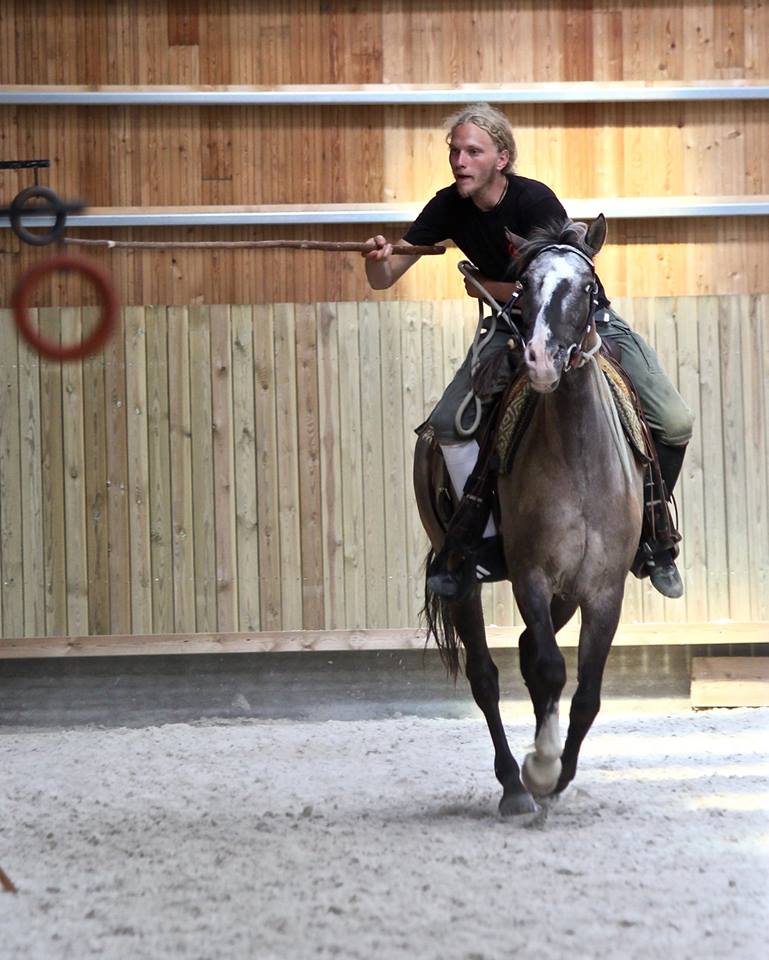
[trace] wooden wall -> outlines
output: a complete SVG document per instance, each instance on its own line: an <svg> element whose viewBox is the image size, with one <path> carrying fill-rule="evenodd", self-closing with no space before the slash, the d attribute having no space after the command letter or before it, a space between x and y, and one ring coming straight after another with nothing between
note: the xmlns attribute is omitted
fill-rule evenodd
<svg viewBox="0 0 769 960"><path fill-rule="evenodd" d="M41 361L17 341L7 315L0 317L0 554L2 635L6 637L414 627L422 598L422 563L427 548L410 491L414 428L429 412L464 353L476 317L465 301L246 306L126 307L120 334L102 356L62 366ZM681 602L665 601L644 583L629 579L624 621L769 621L769 379L769 296L621 300L620 310L656 347L698 417L680 488L686 594ZM41 309L39 322L49 335L75 336L89 309ZM485 589L488 621L503 626L516 621L509 584Z"/></svg>
<svg viewBox="0 0 769 960"><path fill-rule="evenodd" d="M359 257L299 252L99 252L92 255L110 267L124 305L121 331L102 355L65 367L41 361L18 342L6 311L0 323L0 623L3 637L414 626L425 545L411 500L412 427L428 412L465 351L475 319L473 304L460 300L456 252L423 261L389 292L367 290ZM0 84L65 85L431 84L596 81L765 81L769 73L769 5L763 2L528 2L372 0L136 0L5 0L0 25ZM769 217L616 220L598 267L616 306L655 343L698 417L681 489L687 598L671 605L636 581L629 588L624 620L769 620L768 450L769 444ZM50 157L43 180L64 196L107 208L424 201L448 181L441 106L153 107L0 107L2 158ZM565 199L620 196L752 196L769 194L769 101L509 105L520 148L519 173L545 180ZM82 230L85 235L125 239L363 238L380 231L397 237L403 226ZM39 323L49 336L71 338L93 321L92 292L64 275L38 288ZM24 248L5 230L0 236L0 306L21 270L49 252ZM504 626L515 618L507 587L494 587L485 598L490 621ZM9 200L30 181L17 172L0 173L0 199Z"/></svg>
<svg viewBox="0 0 769 960"><path fill-rule="evenodd" d="M382 0L266 0L262 4L183 0L64 3L45 0L6 0L0 33L0 84L233 85L597 81L764 81L769 74L769 11L763 2L585 2L386 2ZM46 156L54 162L45 179L66 198L83 197L96 207L119 207L424 201L449 180L442 126L445 106L138 107L0 107L3 157ZM704 102L507 105L520 147L519 173L546 181L564 198L597 198L621 196L769 196L769 100ZM681 295L765 292L769 275L769 217L614 221L600 268L608 291L617 296ZM358 258L285 253L136 254L96 253L112 270L125 304L253 303L370 300ZM398 236L404 225L359 226L84 232L126 238L242 239L280 236L362 240L379 229ZM396 289L375 299L451 299L461 294L454 256L413 270ZM4 303L18 271L40 256L8 236L0 264ZM39 305L90 303L91 292L63 281L40 287ZM19 172L0 174L0 197L11 198L25 182Z"/></svg>

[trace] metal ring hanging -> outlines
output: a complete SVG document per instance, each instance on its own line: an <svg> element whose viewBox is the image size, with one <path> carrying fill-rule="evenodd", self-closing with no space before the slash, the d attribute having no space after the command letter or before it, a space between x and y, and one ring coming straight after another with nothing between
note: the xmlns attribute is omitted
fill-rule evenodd
<svg viewBox="0 0 769 960"><path fill-rule="evenodd" d="M59 254L40 262L28 270L19 279L10 298L16 324L22 336L32 348L48 359L66 361L80 359L101 349L109 338L116 324L119 310L117 295L109 277L96 263L85 258L70 254ZM44 276L57 270L77 272L89 278L94 284L100 296L102 309L100 321L86 338L78 343L63 345L45 338L34 327L29 311L29 302L32 291Z"/></svg>
<svg viewBox="0 0 769 960"><path fill-rule="evenodd" d="M67 217L67 207L53 190L43 186L35 185L22 190L11 203L8 213L12 230L25 243L36 246L45 246L60 238L65 229ZM22 217L31 215L38 216L55 216L54 224L44 232L34 232L23 226ZM47 206L28 208L27 202L34 199L41 199L47 201Z"/></svg>

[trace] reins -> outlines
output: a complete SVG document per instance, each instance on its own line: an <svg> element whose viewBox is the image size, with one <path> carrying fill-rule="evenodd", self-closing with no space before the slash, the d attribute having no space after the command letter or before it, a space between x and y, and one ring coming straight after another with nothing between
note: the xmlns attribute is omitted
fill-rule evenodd
<svg viewBox="0 0 769 960"><path fill-rule="evenodd" d="M470 351L471 363L471 379L479 367L481 353L494 336L500 319L507 323L513 335L518 341L517 345L521 350L525 345L522 334L512 318L512 310L523 286L517 282L512 296L504 305L500 305L484 286L474 277L475 267L469 260L459 261L458 268L465 278L475 286L483 297L478 299L479 317ZM455 430L460 436L469 437L475 434L482 418L482 401L471 387L460 404L455 415ZM470 427L464 427L461 421L465 412L472 401L476 405L473 421ZM493 311L489 318L484 315L484 300Z"/></svg>
<svg viewBox="0 0 769 960"><path fill-rule="evenodd" d="M472 377L479 366L481 353L495 335L498 321L504 321L511 331L515 346L510 349L525 350L525 339L511 315L524 287L520 279L515 281L512 295L502 306L475 277L476 268L470 261L464 260L457 265L463 276L482 294L478 301L479 317L470 352ZM528 261L523 276L533 261L543 253L552 250L565 251L575 253L590 266L593 277L589 309L584 332L579 340L568 347L564 369L565 373L582 366L597 353L601 346L601 339L594 327L594 318L598 305L597 293L598 285L595 279L595 269L592 259L578 248L569 244L549 243L535 252ZM482 401L471 387L461 402L455 416L455 430L461 437L470 437L475 434L482 418ZM468 428L463 426L462 419L467 407L474 402L475 406L474 420ZM586 350L586 343L592 332L595 337L595 344ZM484 316L484 302L493 310L490 317Z"/></svg>

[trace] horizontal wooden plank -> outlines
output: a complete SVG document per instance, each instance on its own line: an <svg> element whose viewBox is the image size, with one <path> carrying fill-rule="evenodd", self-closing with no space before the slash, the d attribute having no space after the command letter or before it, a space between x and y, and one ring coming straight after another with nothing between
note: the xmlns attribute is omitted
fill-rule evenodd
<svg viewBox="0 0 769 960"><path fill-rule="evenodd" d="M703 681L712 681L739 682L756 680L769 682L769 657L696 657L692 658L691 672L692 680Z"/></svg>
<svg viewBox="0 0 769 960"><path fill-rule="evenodd" d="M691 703L694 708L710 707L769 706L769 657L695 657L692 661Z"/></svg>
<svg viewBox="0 0 769 960"><path fill-rule="evenodd" d="M133 636L125 635L42 638L24 638L0 640L0 659L99 656L130 656L227 653L421 649L425 644L425 630L408 628L385 628L381 629L306 631L270 631L243 633L186 634ZM769 643L769 623L734 623L667 624L661 623L620 625L614 643L619 646L728 644ZM516 647L521 627L488 627L487 632L489 645L495 648ZM561 647L576 647L579 627L566 627L558 636Z"/></svg>
<svg viewBox="0 0 769 960"><path fill-rule="evenodd" d="M695 101L769 99L769 84L742 80L716 82L715 81L582 81L503 84L315 84L260 86L209 85L203 86L164 85L7 85L0 87L0 104L17 105L82 105L99 106L122 105L311 105L458 104L481 101L492 103L565 103Z"/></svg>

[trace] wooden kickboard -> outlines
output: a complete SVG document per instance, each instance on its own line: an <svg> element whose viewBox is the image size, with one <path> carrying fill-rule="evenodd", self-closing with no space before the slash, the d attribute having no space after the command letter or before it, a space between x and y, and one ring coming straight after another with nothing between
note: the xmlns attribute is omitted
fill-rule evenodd
<svg viewBox="0 0 769 960"><path fill-rule="evenodd" d="M769 706L769 657L746 657L696 657L692 659L691 672L691 704L693 708L724 707L752 707Z"/></svg>

